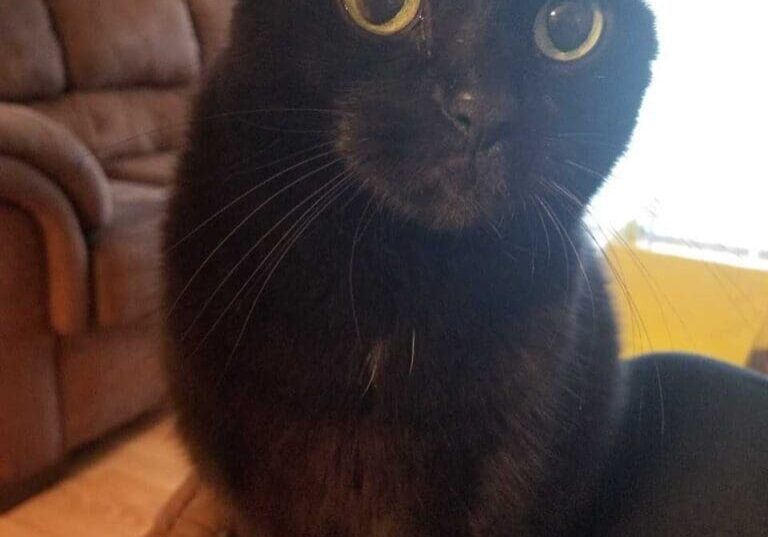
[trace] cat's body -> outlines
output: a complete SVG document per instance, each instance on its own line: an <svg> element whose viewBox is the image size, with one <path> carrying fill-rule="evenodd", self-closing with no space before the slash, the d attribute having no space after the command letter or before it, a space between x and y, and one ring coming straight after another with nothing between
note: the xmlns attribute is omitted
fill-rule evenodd
<svg viewBox="0 0 768 537"><path fill-rule="evenodd" d="M167 230L172 349L169 368L181 426L200 468L230 499L253 534L268 537L548 536L595 535L595 519L606 520L604 494L615 480L609 462L623 441L628 404L616 358L615 331L599 266L580 228L581 205L595 190L628 141L656 51L651 16L638 0L615 0L602 4L600 38L582 59L559 62L536 50L542 0L512 3L477 0L416 2L419 17L390 37L355 26L349 1L315 0L287 2L242 0L235 17L233 42L203 94Z"/></svg>

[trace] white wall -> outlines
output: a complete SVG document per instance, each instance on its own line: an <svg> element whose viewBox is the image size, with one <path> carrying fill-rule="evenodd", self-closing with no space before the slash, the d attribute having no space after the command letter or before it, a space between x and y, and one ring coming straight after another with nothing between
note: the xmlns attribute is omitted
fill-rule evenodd
<svg viewBox="0 0 768 537"><path fill-rule="evenodd" d="M655 233L693 241L768 250L768 4L762 0L740 0L729 2L710 0L651 0L651 4L657 14L661 52L654 70L654 81L647 97L633 144L604 190L593 205L593 214L603 230L619 229L632 219L651 226Z"/></svg>

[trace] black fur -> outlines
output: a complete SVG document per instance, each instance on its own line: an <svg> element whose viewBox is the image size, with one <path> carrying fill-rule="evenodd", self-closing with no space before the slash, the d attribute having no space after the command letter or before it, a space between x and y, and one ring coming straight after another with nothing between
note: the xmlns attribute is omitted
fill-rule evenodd
<svg viewBox="0 0 768 537"><path fill-rule="evenodd" d="M231 501L254 535L340 537L387 536L529 536L594 535L593 515L604 472L619 431L624 408L612 318L599 267L581 231L582 204L594 193L628 142L648 79L656 47L651 14L639 0L603 0L607 31L597 48L582 61L561 65L536 51L532 28L542 0L425 0L421 21L397 37L376 37L355 26L336 0L241 0L236 12L232 43L203 91L167 227L167 267L171 344L169 371L182 429L198 465ZM475 108L456 111L456 95L471 91Z"/></svg>

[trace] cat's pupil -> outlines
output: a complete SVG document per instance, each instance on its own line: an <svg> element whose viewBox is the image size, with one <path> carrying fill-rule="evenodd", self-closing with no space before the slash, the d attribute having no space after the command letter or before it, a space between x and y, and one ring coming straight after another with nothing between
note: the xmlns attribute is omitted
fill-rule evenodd
<svg viewBox="0 0 768 537"><path fill-rule="evenodd" d="M360 7L363 15L370 23L377 24L383 24L388 22L395 18L402 9L406 0L360 0Z"/></svg>
<svg viewBox="0 0 768 537"><path fill-rule="evenodd" d="M591 2L582 0L566 0L552 4L547 17L547 29L553 44L560 50L564 52L569 52L577 49L588 40L594 25L594 13Z"/></svg>

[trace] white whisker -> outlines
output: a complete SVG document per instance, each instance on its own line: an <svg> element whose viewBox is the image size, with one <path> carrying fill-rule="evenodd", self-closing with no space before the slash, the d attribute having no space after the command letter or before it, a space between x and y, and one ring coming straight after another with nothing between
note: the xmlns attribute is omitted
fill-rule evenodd
<svg viewBox="0 0 768 537"><path fill-rule="evenodd" d="M201 263L192 275L171 306L168 315L173 312L196 279L218 251L242 228L263 208L279 196L294 186L302 182L316 174L338 163L342 159L338 158L330 162L303 175L280 189L260 204L243 218L217 245L207 256ZM280 174L271 177L274 179L290 170L286 170ZM325 154L314 158L318 158L330 154L331 152ZM291 168L295 168L301 165L296 165Z"/></svg>

